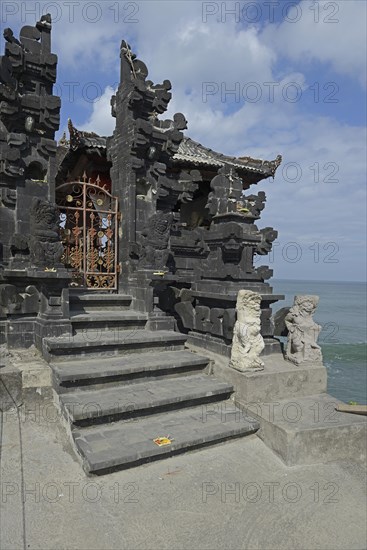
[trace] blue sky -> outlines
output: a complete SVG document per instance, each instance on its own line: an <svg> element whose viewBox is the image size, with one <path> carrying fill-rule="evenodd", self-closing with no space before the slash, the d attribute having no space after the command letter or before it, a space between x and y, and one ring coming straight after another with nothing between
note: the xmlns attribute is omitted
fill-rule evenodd
<svg viewBox="0 0 367 550"><path fill-rule="evenodd" d="M107 135L113 133L114 121L110 115L110 97L119 79L119 47L121 39L128 40L137 54L148 66L150 78L155 82L171 79L173 96L168 116L183 111L189 123L186 134L207 146L227 154L272 159L279 153L284 157L274 181L266 180L256 187L267 193L267 204L258 227L272 226L280 232L274 251L268 259L260 258L258 264L270 264L276 278L327 280L365 280L366 274L366 1L360 0L287 2L287 0L248 2L154 1L133 2L105 1L43 2L3 0L1 7L1 27L11 27L17 35L22 25L33 24L46 9L53 15L53 51L59 56L57 92L62 98L62 121L59 136L66 127L67 118L71 117L77 127Z"/></svg>

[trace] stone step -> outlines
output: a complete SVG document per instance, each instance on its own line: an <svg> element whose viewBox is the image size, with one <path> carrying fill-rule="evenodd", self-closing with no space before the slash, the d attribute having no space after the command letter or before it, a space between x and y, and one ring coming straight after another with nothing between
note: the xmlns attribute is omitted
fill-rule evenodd
<svg viewBox="0 0 367 550"><path fill-rule="evenodd" d="M91 312L103 310L111 310L118 311L122 309L129 309L131 305L132 297L133 296L121 294L105 294L92 291L86 292L74 292L70 291L69 298L70 306L71 310L76 310L86 312Z"/></svg>
<svg viewBox="0 0 367 550"><path fill-rule="evenodd" d="M187 450L221 442L232 438L246 435L256 432L259 426L258 422L251 417L247 416L229 400L195 407L172 411L148 417L116 422L109 425L99 425L73 430L73 435L77 448L83 459L85 470L89 473L107 473L113 470L136 466L142 463L170 456ZM156 438L169 436L172 440L172 444L160 447L152 441Z"/></svg>
<svg viewBox="0 0 367 550"><path fill-rule="evenodd" d="M70 318L75 333L96 330L106 331L107 330L124 330L138 328L144 328L148 318L147 314L129 310L116 311L104 310L86 313L79 310L71 311Z"/></svg>
<svg viewBox="0 0 367 550"><path fill-rule="evenodd" d="M327 394L319 394L264 402L238 403L245 412L258 420L261 428L258 434L271 449L289 466L312 464L319 462L324 463L331 461L352 461L364 464L366 460L367 422L367 417L348 413L339 412L335 410L336 406L341 403L338 399Z"/></svg>
<svg viewBox="0 0 367 550"><path fill-rule="evenodd" d="M107 358L102 361L98 359L78 360L51 364L58 393L81 386L87 389L92 385L105 385L122 381L126 384L135 382L139 379L153 379L157 377L185 374L205 369L210 361L206 358L190 351L180 350L182 351L169 351L134 354L126 357Z"/></svg>
<svg viewBox="0 0 367 550"><path fill-rule="evenodd" d="M89 425L93 423L101 423L110 422L120 419L127 419L150 415L173 409L202 404L215 400L227 399L233 391L233 386L204 374L171 379L153 380L128 385L88 391L76 391L61 395L60 404L68 420L75 425Z"/></svg>
<svg viewBox="0 0 367 550"><path fill-rule="evenodd" d="M66 361L73 357L96 357L103 359L106 357L151 351L163 351L184 349L184 345L187 338L185 335L172 331L153 331L137 329L130 330L118 331L89 331L85 334L79 334L43 339L43 353L45 358L50 362L56 358L60 361L64 360Z"/></svg>

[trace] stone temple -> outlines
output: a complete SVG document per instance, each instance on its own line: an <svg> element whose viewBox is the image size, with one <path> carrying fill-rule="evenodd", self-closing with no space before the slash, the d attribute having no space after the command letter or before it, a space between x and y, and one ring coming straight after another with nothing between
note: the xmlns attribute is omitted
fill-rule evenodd
<svg viewBox="0 0 367 550"><path fill-rule="evenodd" d="M23 26L18 40L10 29L4 30L5 52L0 58L0 342L2 352L0 376L24 391L24 370L12 370L12 350L37 349L42 379L34 385L53 396L68 421L75 446L87 472L101 473L193 448L256 432L288 465L329 459L328 447L319 448L317 438L329 436L329 426L318 425L318 434L305 450L311 428L304 419L304 432L297 426L297 441L283 417L267 418L259 405L272 400L286 405L296 399L306 409L311 395L325 406L333 400L326 393L326 373L313 331L312 309L282 310L275 324L270 307L284 296L274 295L268 281L273 273L266 264L255 268L254 258L268 255L278 231L258 224L267 199L264 192L255 193L255 186L262 180L272 181L283 158L268 160L222 155L187 137L185 116L179 112L170 120L163 117L171 98L169 79L158 85L149 80L147 67L123 40L120 48L121 80L116 95L111 98L111 111L117 122L112 137L79 131L69 118L69 135L54 141L60 122L61 99L53 95L58 56L51 52L51 17L45 14L35 26ZM353 416L350 421L356 448L363 448L361 419ZM286 335L289 330L292 334L286 357L277 335ZM167 438L166 445L158 446L154 439ZM125 421L139 418L139 423Z"/></svg>

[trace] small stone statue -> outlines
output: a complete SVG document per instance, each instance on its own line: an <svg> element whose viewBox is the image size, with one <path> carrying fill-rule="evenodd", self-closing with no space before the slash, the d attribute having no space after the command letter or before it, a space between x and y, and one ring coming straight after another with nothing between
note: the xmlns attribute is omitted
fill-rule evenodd
<svg viewBox="0 0 367 550"><path fill-rule="evenodd" d="M142 232L142 266L150 268L164 269L169 255L169 240L171 227L173 219L172 213L157 212L150 217L146 227Z"/></svg>
<svg viewBox="0 0 367 550"><path fill-rule="evenodd" d="M249 290L239 290L236 305L237 319L233 331L233 337L231 358L229 366L241 372L250 372L264 370L264 363L260 360L259 356L265 346L260 330L261 325L260 320L261 309L260 308L261 297L259 294Z"/></svg>
<svg viewBox="0 0 367 550"><path fill-rule="evenodd" d="M64 248L59 235L59 213L56 205L48 201L37 198L33 198L30 214L30 219L31 235L29 239L29 246L32 265L39 267L48 267L61 266L61 259L64 252Z"/></svg>
<svg viewBox="0 0 367 550"><path fill-rule="evenodd" d="M288 330L288 341L285 355L286 359L298 365L304 362L322 362L321 347L316 343L322 327L315 322L312 317L319 300L319 296L307 295L295 296L294 303L285 318L285 323Z"/></svg>

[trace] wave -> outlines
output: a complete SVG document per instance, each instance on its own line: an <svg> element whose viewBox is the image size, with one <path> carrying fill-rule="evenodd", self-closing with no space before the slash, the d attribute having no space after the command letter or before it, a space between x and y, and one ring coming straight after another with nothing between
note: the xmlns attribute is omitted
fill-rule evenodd
<svg viewBox="0 0 367 550"><path fill-rule="evenodd" d="M367 353L365 344L358 344L332 345L331 344L322 346L324 363L327 369L328 377L328 393L346 402L351 400L362 404L366 404L367 388L367 374L366 365Z"/></svg>
<svg viewBox="0 0 367 550"><path fill-rule="evenodd" d="M354 363L357 365L361 364L365 365L367 358L367 347L365 343L356 343L342 344L338 343L336 344L321 344L322 351L325 363L331 362L333 364L342 362L347 364Z"/></svg>

